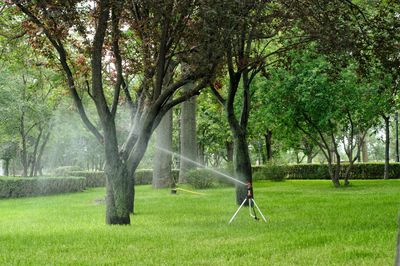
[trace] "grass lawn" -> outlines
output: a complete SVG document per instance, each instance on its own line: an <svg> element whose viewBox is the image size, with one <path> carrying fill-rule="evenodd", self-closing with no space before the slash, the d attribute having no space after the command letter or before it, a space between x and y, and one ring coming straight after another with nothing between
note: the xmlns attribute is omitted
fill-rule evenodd
<svg viewBox="0 0 400 266"><path fill-rule="evenodd" d="M226 224L238 206L234 204L234 188L224 188L204 190L205 196L180 193L172 196L168 190L152 190L150 186L137 186L136 203L136 213L132 218L132 226L106 226L104 222L105 205L96 201L104 197L105 190L101 188L78 193L42 197L0 200L0 265L106 265L314 265L394 265L397 230L397 220L400 204L400 180L353 181L351 187L338 189L332 187L330 181L312 181L260 182L255 184L255 198L269 223L251 220L247 209L242 210L231 225Z"/></svg>

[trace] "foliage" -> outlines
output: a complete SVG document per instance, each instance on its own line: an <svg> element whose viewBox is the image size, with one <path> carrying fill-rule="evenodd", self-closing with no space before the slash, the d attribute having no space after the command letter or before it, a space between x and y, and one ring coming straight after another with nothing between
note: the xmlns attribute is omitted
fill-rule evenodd
<svg viewBox="0 0 400 266"><path fill-rule="evenodd" d="M86 186L89 187L104 187L106 184L106 176L104 172L105 171L99 171L95 172L89 171L72 171L67 174L70 176L82 176L86 178ZM153 172L151 169L138 169L135 173L135 184L138 185L143 185L152 184ZM171 172L172 177L177 183L179 172L179 170L173 169Z"/></svg>
<svg viewBox="0 0 400 266"><path fill-rule="evenodd" d="M205 189L213 187L214 183L216 182L215 173L207 169L201 168L197 168L199 169L194 169L188 172L186 179L187 179L187 183L191 185L196 189Z"/></svg>
<svg viewBox="0 0 400 266"><path fill-rule="evenodd" d="M85 188L85 179L82 177L51 177L29 178L9 178L0 178L0 198L7 198L22 197L44 195L64 193L83 191Z"/></svg>
<svg viewBox="0 0 400 266"><path fill-rule="evenodd" d="M203 190L206 195L200 196L189 194L170 195L168 190L155 191L149 186L137 186L137 215L133 215L136 227L105 227L102 219L104 206L99 199L104 200L105 188L93 189L80 193L34 198L0 200L0 237L3 241L0 250L0 264L15 265L21 264L38 265L48 264L65 265L130 265L135 264L158 265L224 265L228 263L232 265L263 265L267 262L272 265L393 265L398 224L398 208L400 184L398 180L354 181L350 187L338 190L331 188L328 181L289 181L283 182L254 182L256 202L268 219L267 224L255 221L249 217L247 209L242 209L232 224L227 227L227 222L237 208L232 202L232 188Z"/></svg>
<svg viewBox="0 0 400 266"><path fill-rule="evenodd" d="M271 164L273 165L253 167L255 178L255 180L273 180L276 178L281 180L285 177L288 179L329 179L329 168L327 164L301 164L279 165ZM355 163L351 168L349 175L349 178L353 180L362 179L382 179L383 175L384 163ZM394 179L400 179L400 163L391 163L389 166L389 178ZM342 163L339 176L343 176L346 172L349 165L348 163Z"/></svg>
<svg viewBox="0 0 400 266"><path fill-rule="evenodd" d="M85 186L88 187L105 187L106 185L106 177L104 172L102 171L95 172L89 171L70 171L68 174L68 176L74 176L85 177Z"/></svg>
<svg viewBox="0 0 400 266"><path fill-rule="evenodd" d="M284 181L287 177L289 171L283 166L282 165L278 165L272 162L271 162L267 165L269 166L260 167L256 170L253 176L255 180L263 180L280 181Z"/></svg>

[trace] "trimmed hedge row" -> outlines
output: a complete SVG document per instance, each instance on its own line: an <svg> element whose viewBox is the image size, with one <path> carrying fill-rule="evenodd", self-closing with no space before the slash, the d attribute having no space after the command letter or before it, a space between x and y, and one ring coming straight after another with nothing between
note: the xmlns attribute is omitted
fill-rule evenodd
<svg viewBox="0 0 400 266"><path fill-rule="evenodd" d="M85 177L51 177L29 178L19 178L21 177L10 178L6 178L0 178L0 198L22 197L54 194L72 192L83 191L85 188Z"/></svg>
<svg viewBox="0 0 400 266"><path fill-rule="evenodd" d="M255 180L264 180L273 179L277 175L284 176L288 179L330 179L328 169L328 165L324 164L300 164L298 165L283 165L261 166L253 167L254 177ZM351 169L349 179L382 179L384 171L384 163L355 163ZM400 163L389 163L389 178L394 179L400 178ZM349 165L345 163L341 165L341 177L343 176Z"/></svg>
<svg viewBox="0 0 400 266"><path fill-rule="evenodd" d="M86 178L86 187L104 187L106 184L106 177L104 172L102 171L97 172L81 171L74 171L70 172L71 177L72 176L82 176ZM140 169L135 172L135 184L138 185L143 185L150 184L152 183L153 171L150 169ZM171 173L174 180L178 180L179 172L179 170L172 170Z"/></svg>
<svg viewBox="0 0 400 266"><path fill-rule="evenodd" d="M105 175L103 171L96 172L84 171L73 171L69 173L69 176L75 176L84 177L85 179L85 186L88 187L105 187L106 181Z"/></svg>

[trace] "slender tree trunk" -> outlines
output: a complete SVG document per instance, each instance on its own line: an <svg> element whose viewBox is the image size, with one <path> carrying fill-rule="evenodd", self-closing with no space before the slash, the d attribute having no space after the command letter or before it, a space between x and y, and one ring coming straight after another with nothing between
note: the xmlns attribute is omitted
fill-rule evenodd
<svg viewBox="0 0 400 266"><path fill-rule="evenodd" d="M252 176L251 163L249 154L248 145L245 134L241 134L235 131L234 142L234 167L235 177L244 183L248 182L252 183ZM236 184L236 202L239 206L247 196L247 187L241 184ZM248 205L246 201L246 206Z"/></svg>
<svg viewBox="0 0 400 266"><path fill-rule="evenodd" d="M20 133L22 145L21 156L21 161L23 168L23 176L28 176L28 161L27 150L26 137L25 128L24 117L24 113L22 113L20 120Z"/></svg>
<svg viewBox="0 0 400 266"><path fill-rule="evenodd" d="M43 132L43 129L40 129L39 132L38 137L37 137L35 142L34 149L32 156L31 164L30 177L33 177L35 172L36 172L35 169L37 165L37 157L39 145Z"/></svg>
<svg viewBox="0 0 400 266"><path fill-rule="evenodd" d="M165 114L156 130L156 150L154 158L153 167L153 175L152 184L153 188L165 188L170 186L172 182L171 171L172 155L163 150L172 151L172 109Z"/></svg>
<svg viewBox="0 0 400 266"><path fill-rule="evenodd" d="M51 131L50 127L48 130L49 130L45 135L43 141L41 146L40 144L40 147L36 162L35 171L34 176L37 176L38 172L41 176L43 175L42 158L44 151L44 150L46 147L47 143L49 140L51 132Z"/></svg>
<svg viewBox="0 0 400 266"><path fill-rule="evenodd" d="M364 163L369 161L368 154L367 137L367 136L366 134L362 142L361 146L361 150L362 162L364 162Z"/></svg>
<svg viewBox="0 0 400 266"><path fill-rule="evenodd" d="M266 159L267 161L271 161L272 157L272 131L268 129L267 128L265 135L263 136L265 136L266 154Z"/></svg>
<svg viewBox="0 0 400 266"><path fill-rule="evenodd" d="M399 218L398 225L398 230L397 245L396 259L395 264L396 266L400 265L400 220Z"/></svg>
<svg viewBox="0 0 400 266"><path fill-rule="evenodd" d="M228 162L232 162L233 161L234 151L234 145L232 141L226 141L225 144L226 149L227 153L227 158Z"/></svg>
<svg viewBox="0 0 400 266"><path fill-rule="evenodd" d="M9 176L9 167L10 159L4 159L4 174L5 176Z"/></svg>
<svg viewBox="0 0 400 266"><path fill-rule="evenodd" d="M389 172L390 146L390 116L383 116L385 124L385 156L384 175L384 179L388 179L389 177Z"/></svg>
<svg viewBox="0 0 400 266"><path fill-rule="evenodd" d="M205 158L204 149L204 145L200 144L198 144L198 160L199 164L203 165L203 166L205 165L205 161L204 156Z"/></svg>
<svg viewBox="0 0 400 266"><path fill-rule="evenodd" d="M197 154L196 131L196 97L192 97L190 100L186 101L181 104L181 119L180 123L181 127L180 144L180 153L181 157L180 160L179 183L186 183L186 175L189 170L197 168L195 167L197 166L190 161L197 161ZM190 90L195 84L190 83L185 86L184 90Z"/></svg>
<svg viewBox="0 0 400 266"><path fill-rule="evenodd" d="M396 112L395 115L395 161L398 162L400 161L399 152L399 145L398 122L398 112Z"/></svg>

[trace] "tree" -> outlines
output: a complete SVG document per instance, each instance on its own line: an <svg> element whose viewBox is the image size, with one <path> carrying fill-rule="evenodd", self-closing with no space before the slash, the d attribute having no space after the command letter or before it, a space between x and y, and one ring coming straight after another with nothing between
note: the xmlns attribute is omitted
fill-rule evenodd
<svg viewBox="0 0 400 266"><path fill-rule="evenodd" d="M197 152L196 129L196 97L192 97L190 100L186 101L181 104L180 123L180 152L181 158L180 158L179 181L181 183L186 183L186 174L191 170L197 167L193 162L197 162L197 158L198 156ZM196 84L189 83L184 86L184 90L191 90ZM188 66L183 65L183 72L187 71Z"/></svg>
<svg viewBox="0 0 400 266"><path fill-rule="evenodd" d="M328 163L329 169L329 174L334 185L339 186L341 156L339 150L340 141L342 143L350 164L344 176L345 184L347 186L349 173L353 163L357 159L354 152L355 148L360 149L360 144L355 141L360 132L365 132L375 124L380 110L377 105L376 86L367 86L368 82L358 80L352 63L345 68L341 69L334 68L324 57L313 55L311 50L297 54L293 53L290 59L290 64L274 73L269 85L270 89L269 94L269 110L276 118L278 123L285 125L289 130L296 128L301 131L320 148Z"/></svg>
<svg viewBox="0 0 400 266"><path fill-rule="evenodd" d="M212 13L214 1L162 1L137 1L133 2L101 0L90 6L84 1L61 3L57 1L33 3L29 1L14 1L14 4L25 17L24 23L30 28L31 43L42 44L42 51L49 52L59 63L65 76L70 93L83 122L88 129L104 147L106 162L107 189L106 208L106 224L129 224L134 204L134 173L146 150L150 137L164 115L174 106L196 95L212 78L219 56L215 45L218 39L209 22L211 17L224 15ZM134 114L129 134L121 146L117 138L115 120L121 92L125 93L125 98ZM89 94L96 107L101 126L101 131L92 123L86 113L79 91L84 91L76 81L84 77L89 88ZM167 87L163 86L166 70L172 59L181 64L183 58L193 67L188 74L182 75ZM130 95L132 88L126 88L125 76L134 74L141 82L134 96ZM196 86L178 95L176 92L186 84L197 81ZM107 58L112 58L113 64L104 69ZM86 70L84 74L74 70L77 65ZM86 57L90 57L90 63L86 62ZM51 52L56 51L56 58Z"/></svg>

